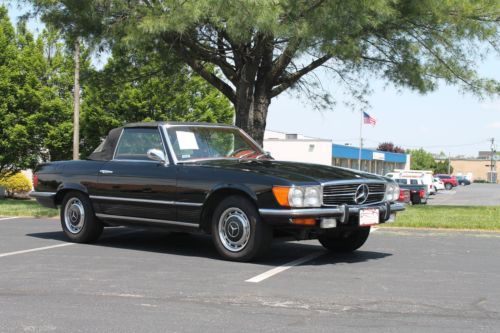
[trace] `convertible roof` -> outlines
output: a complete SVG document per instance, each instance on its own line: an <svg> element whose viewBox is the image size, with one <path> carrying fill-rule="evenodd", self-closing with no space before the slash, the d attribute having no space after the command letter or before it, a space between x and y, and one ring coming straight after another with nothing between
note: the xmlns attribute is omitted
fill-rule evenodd
<svg viewBox="0 0 500 333"><path fill-rule="evenodd" d="M119 139L121 133L124 128L151 128L160 126L165 125L180 125L184 126L195 125L218 126L225 127L233 125L198 122L138 122L136 123L130 123L123 126L111 130L102 145L92 153L89 155L88 159L92 160L105 161L110 161L113 157L114 151Z"/></svg>
<svg viewBox="0 0 500 333"><path fill-rule="evenodd" d="M113 157L115 147L118 141L123 128L124 127L120 127L111 130L108 135L105 139L103 144L99 147L92 153L89 155L88 159L92 160L105 161L110 161Z"/></svg>

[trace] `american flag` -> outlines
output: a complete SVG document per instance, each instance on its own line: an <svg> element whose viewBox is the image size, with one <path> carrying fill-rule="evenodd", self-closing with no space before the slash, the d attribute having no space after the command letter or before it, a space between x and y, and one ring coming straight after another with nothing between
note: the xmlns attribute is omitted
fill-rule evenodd
<svg viewBox="0 0 500 333"><path fill-rule="evenodd" d="M372 117L368 114L365 112L363 112L364 125L365 124L370 124L374 126L376 125L376 119Z"/></svg>

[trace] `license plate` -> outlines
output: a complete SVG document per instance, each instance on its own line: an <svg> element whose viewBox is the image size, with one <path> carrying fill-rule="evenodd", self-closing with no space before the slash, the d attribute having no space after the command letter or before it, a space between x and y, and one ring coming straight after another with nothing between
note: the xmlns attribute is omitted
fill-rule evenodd
<svg viewBox="0 0 500 333"><path fill-rule="evenodd" d="M367 208L363 209L360 209L359 214L359 225L362 226L368 226L372 225L379 224L379 209L375 208Z"/></svg>

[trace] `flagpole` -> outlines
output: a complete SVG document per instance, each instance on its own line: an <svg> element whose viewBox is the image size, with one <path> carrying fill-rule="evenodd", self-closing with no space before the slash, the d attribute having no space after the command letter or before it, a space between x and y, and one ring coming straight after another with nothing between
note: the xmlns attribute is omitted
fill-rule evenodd
<svg viewBox="0 0 500 333"><path fill-rule="evenodd" d="M360 118L360 141L358 157L358 170L361 170L361 163L362 149L363 143L362 134L363 116L363 112L361 109L360 113L361 117Z"/></svg>

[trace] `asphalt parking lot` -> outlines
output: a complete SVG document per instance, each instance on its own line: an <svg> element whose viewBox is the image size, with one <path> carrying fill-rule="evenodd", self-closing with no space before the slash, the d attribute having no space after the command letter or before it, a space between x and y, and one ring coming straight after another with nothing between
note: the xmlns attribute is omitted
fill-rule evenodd
<svg viewBox="0 0 500 333"><path fill-rule="evenodd" d="M414 331L427 332L497 332L500 325L500 233L417 231L377 229L362 249L354 254L338 255L326 253L316 241L275 243L269 256L257 263L237 263L220 260L209 238L201 235L166 234L119 228L108 228L99 242L93 245L66 243L57 220L24 218L0 219L0 332L200 332L282 331L349 332L369 331L388 332ZM291 267L281 267L292 261Z"/></svg>
<svg viewBox="0 0 500 333"><path fill-rule="evenodd" d="M458 186L449 191L445 190L441 190L435 195L430 196L429 199L428 204L433 205L478 205L491 206L500 205L500 184L492 184L475 183L465 186Z"/></svg>

